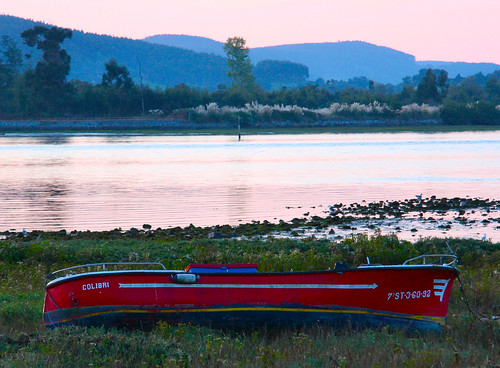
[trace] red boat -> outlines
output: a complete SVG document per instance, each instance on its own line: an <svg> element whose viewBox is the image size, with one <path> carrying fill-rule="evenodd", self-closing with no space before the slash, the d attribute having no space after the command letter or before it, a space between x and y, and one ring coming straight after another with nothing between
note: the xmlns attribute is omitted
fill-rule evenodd
<svg viewBox="0 0 500 368"><path fill-rule="evenodd" d="M350 324L354 326L376 326L387 325L403 328L423 330L439 330L445 323L452 285L459 272L455 268L456 257L449 255L427 255L414 258L400 265L388 265L366 264L354 269L339 263L333 270L304 272L258 273L256 264L230 264L226 265L192 264L184 270L168 270L160 263L107 263L77 266L57 271L51 274L53 280L47 283L43 319L47 328L64 325L149 327L156 322L202 324L214 327L298 326L308 324ZM150 269L153 265L161 269ZM134 269L115 269L126 267Z"/></svg>

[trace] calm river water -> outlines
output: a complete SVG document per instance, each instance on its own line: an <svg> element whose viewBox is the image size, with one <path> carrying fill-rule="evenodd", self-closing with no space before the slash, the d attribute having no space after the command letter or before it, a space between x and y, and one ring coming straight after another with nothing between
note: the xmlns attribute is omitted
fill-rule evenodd
<svg viewBox="0 0 500 368"><path fill-rule="evenodd" d="M500 198L500 132L363 134L245 135L239 143L235 136L103 135L82 134L68 135L54 134L0 135L0 231L13 229L42 230L109 230L115 228L141 227L145 223L164 228L171 226L233 224L255 220L288 220L306 213L323 215L329 204L413 198L422 192L423 196Z"/></svg>

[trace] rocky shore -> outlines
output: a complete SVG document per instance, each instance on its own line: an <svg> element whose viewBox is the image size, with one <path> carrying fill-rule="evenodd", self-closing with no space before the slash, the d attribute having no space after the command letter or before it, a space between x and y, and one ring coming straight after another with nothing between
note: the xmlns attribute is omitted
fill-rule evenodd
<svg viewBox="0 0 500 368"><path fill-rule="evenodd" d="M108 231L72 231L46 232L42 231L20 232L5 231L0 233L0 238L21 237L34 239L46 236L77 238L151 238L202 239L245 238L288 237L303 238L310 237L337 240L356 234L395 234L402 239L408 240L431 236L468 238L500 242L500 200L473 198L437 198L433 196L429 198L418 198L396 201L363 202L350 204L334 203L323 211L325 216L309 216L306 212L302 218L295 218L287 222L281 220L275 223L267 221L254 221L236 226L220 225L205 227L190 226L153 229L151 225L145 223L139 228L133 228L126 230L120 228Z"/></svg>

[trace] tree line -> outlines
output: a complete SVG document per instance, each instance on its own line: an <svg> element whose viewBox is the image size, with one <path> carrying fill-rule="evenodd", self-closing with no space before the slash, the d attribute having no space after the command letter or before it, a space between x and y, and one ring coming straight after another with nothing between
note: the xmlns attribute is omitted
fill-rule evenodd
<svg viewBox="0 0 500 368"><path fill-rule="evenodd" d="M102 79L98 84L74 79L67 80L71 65L71 57L62 47L63 41L72 37L72 31L67 28L35 26L21 33L24 43L32 48L33 53L24 56L10 37L2 36L0 47L0 119L80 118L107 118L167 115L180 111L197 113L201 107L226 106L240 109L246 106L282 106L273 110L283 112L269 116L274 120L287 120L290 116L284 113L287 106L300 108L304 119L323 119L326 115L330 118L360 119L373 118L373 111L381 111L379 107L383 106L384 115L376 115L381 118L392 119L398 118L397 112L408 111L408 106L425 106L436 107L438 112L437 118L448 124L500 124L500 70L485 76L481 73L474 76L449 78L445 70L422 69L418 75L404 78L403 83L397 86L380 84L362 77L354 78L348 81L320 80L305 83L309 73L306 67L290 62L261 62L255 75L249 56L249 52L244 39L239 37L229 38L224 47L227 56L228 74L232 81L230 85L221 84L214 90L194 88L184 84L164 88L136 83L131 77L126 65L119 65L115 59L111 59L103 65ZM290 84L297 87L284 87L272 90L265 89L256 82L260 73L270 73L277 76L284 70L289 70L282 76L294 74L295 78ZM322 109L336 111L338 115L306 114L302 112L318 111ZM359 106L371 106L371 110ZM355 110L357 114L347 114Z"/></svg>

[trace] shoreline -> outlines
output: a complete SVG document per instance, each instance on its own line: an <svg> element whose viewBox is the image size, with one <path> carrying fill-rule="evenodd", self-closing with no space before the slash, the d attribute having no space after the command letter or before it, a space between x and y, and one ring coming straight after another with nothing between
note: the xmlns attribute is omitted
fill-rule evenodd
<svg viewBox="0 0 500 368"><path fill-rule="evenodd" d="M67 367L108 366L136 367L140 361L146 366L207 367L222 366L231 359L231 366L253 367L310 366L384 366L388 361L393 366L428 366L435 361L447 367L493 366L499 333L498 314L498 264L500 244L487 241L451 238L421 238L413 242L403 241L394 236L374 236L354 235L341 241L332 242L312 237L303 240L290 236L286 239L257 237L219 239L203 233L209 229L193 227L157 230L143 226L143 230L75 233L47 232L21 234L0 242L0 347L0 360L10 366L63 366ZM184 269L188 264L199 263L217 264L246 263L258 264L259 272L296 272L331 269L339 261L355 267L368 262L381 264L401 264L410 258L423 254L451 254L458 256L461 281L453 287L445 326L440 334L409 334L405 331L382 328L355 329L348 327L340 329L317 325L307 328L224 330L184 324L179 325L159 324L151 331L116 329L60 328L47 330L42 323L41 308L44 302L47 275L57 269L93 263L138 262L160 262L168 269ZM354 207L339 205L333 206L329 221L368 211L376 217L409 209L417 216L424 207L431 207L438 211L452 211L458 206L464 212L461 217L477 208L500 210L498 201L466 199L464 204L458 199L393 202L376 202L371 205L360 204ZM250 223L247 231L269 228L270 223ZM223 234L235 231L230 227L219 226L216 230ZM307 220L312 229L321 225L319 219ZM277 224L284 227L293 223Z"/></svg>
<svg viewBox="0 0 500 368"><path fill-rule="evenodd" d="M0 120L0 135L20 133L85 133L134 134L198 134L231 135L237 134L237 123L227 122L195 123L182 120L140 119L98 119L92 120L56 119L46 119L44 120ZM241 128L243 135L272 133L283 134L336 133L413 132L442 132L465 131L495 131L500 130L500 125L447 125L437 120L406 121L394 120L376 120L354 121L333 121L299 122L286 121L280 122L262 122Z"/></svg>
<svg viewBox="0 0 500 368"><path fill-rule="evenodd" d="M475 198L437 198L433 196L429 198L411 199L395 201L366 202L347 204L334 204L320 216L316 215L294 218L289 221L253 221L236 225L222 224L207 226L173 226L166 228L159 227L155 229L150 224L143 224L141 228L132 227L128 229L119 228L104 230L65 229L55 230L34 229L30 231L14 229L6 230L0 228L0 240L19 237L30 239L35 239L45 234L74 238L92 236L108 236L128 238L155 238L170 237L188 240L195 239L267 239L290 238L299 240L310 239L323 239L331 241L341 241L350 237L360 235L372 236L381 235L387 236L396 235L398 239L412 241L430 237L470 239L488 241L495 243L500 242L500 200Z"/></svg>

